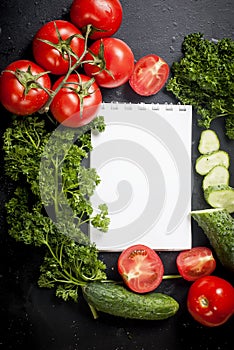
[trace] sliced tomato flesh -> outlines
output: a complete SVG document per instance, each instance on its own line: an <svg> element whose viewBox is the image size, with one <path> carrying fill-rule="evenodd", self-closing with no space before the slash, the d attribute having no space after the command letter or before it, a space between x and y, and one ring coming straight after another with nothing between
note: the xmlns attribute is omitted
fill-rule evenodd
<svg viewBox="0 0 234 350"><path fill-rule="evenodd" d="M169 74L169 67L167 63L160 57L156 55L151 54L143 57L136 63L133 73L129 81L130 85L135 92L140 95L144 96L148 96L153 95L160 91L165 84L168 78Z"/></svg>
<svg viewBox="0 0 234 350"><path fill-rule="evenodd" d="M177 267L179 272L183 278L189 281L194 281L199 278L205 276L209 275L215 270L216 266L216 262L214 258L211 250L207 247L194 247L189 250L183 251L178 255L176 261Z"/></svg>
<svg viewBox="0 0 234 350"><path fill-rule="evenodd" d="M128 287L135 292L140 293L145 293L156 289L161 282L163 277L164 269L163 264L158 254L152 249L144 245L139 244L130 247L124 250L120 255L118 261L118 270L123 279L123 280Z"/></svg>

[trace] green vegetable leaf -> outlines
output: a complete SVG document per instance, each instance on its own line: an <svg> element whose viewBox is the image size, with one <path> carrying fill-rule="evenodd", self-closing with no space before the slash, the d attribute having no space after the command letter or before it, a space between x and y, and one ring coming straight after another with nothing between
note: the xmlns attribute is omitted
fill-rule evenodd
<svg viewBox="0 0 234 350"><path fill-rule="evenodd" d="M170 91L184 104L190 104L194 107L196 111L201 117L198 123L200 127L209 128L213 120L219 117L234 117L234 111L234 41L228 38L224 38L217 41L211 41L204 38L203 34L199 33L192 33L185 37L182 46L183 56L179 62L174 62L171 69L173 74L166 87L168 91ZM226 133L228 137L232 135L230 128L230 120L226 125Z"/></svg>
<svg viewBox="0 0 234 350"><path fill-rule="evenodd" d="M99 132L105 130L104 117L98 117L91 123L83 128L75 130L62 127L52 131L45 121L39 116L18 118L14 119L11 127L7 129L4 135L5 169L7 175L16 182L16 189L13 196L6 205L7 220L9 227L9 233L13 238L26 244L45 248L44 260L40 268L40 276L38 282L39 287L55 288L57 296L67 300L78 300L79 287L84 285L90 281L106 279L106 266L99 258L99 253L95 245L91 243L88 236L84 231L84 224L91 223L102 231L107 231L109 222L107 205L101 204L99 214L93 217L93 209L89 198L94 192L96 185L101 181L95 169L86 168L82 163L92 149L90 131Z"/></svg>

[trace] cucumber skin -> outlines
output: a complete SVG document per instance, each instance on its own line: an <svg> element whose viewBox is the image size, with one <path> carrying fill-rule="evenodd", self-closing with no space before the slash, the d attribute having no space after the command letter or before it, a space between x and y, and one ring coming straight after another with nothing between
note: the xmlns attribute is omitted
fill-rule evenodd
<svg viewBox="0 0 234 350"><path fill-rule="evenodd" d="M208 209L206 210L200 210L191 212L191 216L196 220L198 224L203 230L215 252L218 258L222 265L233 272L234 272L234 220L232 216L224 209Z"/></svg>
<svg viewBox="0 0 234 350"><path fill-rule="evenodd" d="M225 166L221 165L217 165L208 172L209 173L204 176L202 187L204 192L209 186L217 186L221 184L221 185L225 185L228 186L229 184L229 179L230 175L228 170ZM209 183L209 185L206 185L206 183L209 179L209 178L213 176L214 172L219 168L223 168L221 169L225 172L226 178L226 182L220 183L221 182L215 184Z"/></svg>
<svg viewBox="0 0 234 350"><path fill-rule="evenodd" d="M211 207L215 208L219 208L222 206L214 206L214 203L211 202L209 198L212 193L215 192L218 194L220 190L220 194L222 190L223 191L232 191L230 192L234 193L234 188L228 185L221 184L219 185L213 186L209 186L208 188L204 190L204 196L206 201ZM222 207L225 209L230 212L232 212L233 211L229 210L225 207Z"/></svg>
<svg viewBox="0 0 234 350"><path fill-rule="evenodd" d="M179 308L179 304L175 299L168 295L160 293L155 293L153 292L145 294L137 294L128 290L123 286L110 282L91 282L83 287L83 295L87 302L98 311L125 318L147 320L160 320L168 318L175 315Z"/></svg>

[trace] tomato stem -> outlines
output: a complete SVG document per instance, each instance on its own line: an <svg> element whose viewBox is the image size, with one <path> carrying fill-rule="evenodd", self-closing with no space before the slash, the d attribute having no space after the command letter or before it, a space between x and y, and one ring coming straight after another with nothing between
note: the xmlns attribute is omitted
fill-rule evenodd
<svg viewBox="0 0 234 350"><path fill-rule="evenodd" d="M88 42L88 38L91 31L91 25L89 25L88 24L87 29L85 36L85 45L83 53L81 55L73 65L71 63L71 56L70 52L67 52L69 59L70 65L69 63L69 68L66 74L61 82L55 90L49 96L49 98L47 102L39 111L39 113L43 114L49 111L49 108L55 96L60 90L64 85L71 74L78 66L82 64L82 61L84 57L88 51L88 45L87 47Z"/></svg>

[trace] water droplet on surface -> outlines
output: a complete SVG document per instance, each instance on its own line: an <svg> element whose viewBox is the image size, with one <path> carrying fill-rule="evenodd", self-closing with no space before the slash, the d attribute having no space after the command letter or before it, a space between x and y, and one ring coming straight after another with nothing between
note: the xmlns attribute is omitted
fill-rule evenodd
<svg viewBox="0 0 234 350"><path fill-rule="evenodd" d="M173 23L174 28L175 27L179 26L178 25L178 24L175 20Z"/></svg>
<svg viewBox="0 0 234 350"><path fill-rule="evenodd" d="M170 53L173 53L175 50L173 46L170 46L169 51L170 49Z"/></svg>
<svg viewBox="0 0 234 350"><path fill-rule="evenodd" d="M176 41L176 37L174 35L171 40L173 41L171 42L175 42Z"/></svg>

